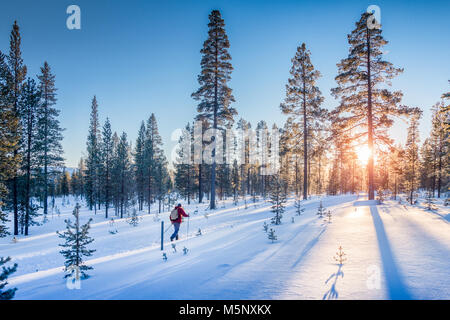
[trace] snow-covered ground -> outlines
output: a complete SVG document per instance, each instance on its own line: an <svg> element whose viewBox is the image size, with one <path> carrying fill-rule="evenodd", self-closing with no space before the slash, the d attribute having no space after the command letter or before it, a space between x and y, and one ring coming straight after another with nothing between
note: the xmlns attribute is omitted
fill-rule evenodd
<svg viewBox="0 0 450 320"><path fill-rule="evenodd" d="M161 222L152 214L139 213L142 219L137 227L133 227L124 219L114 219L118 234L111 234L110 220L105 220L103 211L98 211L96 216L83 207L81 214L81 223L93 218L91 234L96 239L89 247L98 250L86 262L95 268L89 271L90 278L82 281L81 290L69 290L63 277L63 261L58 244L63 241L54 232L65 228L64 219L71 217L74 201L61 209L61 215L49 215L49 221L40 227L31 227L31 236L19 237L17 243L12 243L12 237L0 239L0 256L10 256L19 265L17 271L8 279L9 285L17 287L15 299L450 299L450 209L439 204L437 211L426 211L422 205L411 206L392 201L377 205L354 195L312 198L302 203L307 210L300 216L296 216L292 198L288 203L282 225L276 226L270 225L270 203L259 199L255 204L248 200L248 209L242 201L236 206L230 201L219 204L219 209L212 211L205 210L206 204L185 206L191 218L182 225L175 253L167 240L164 248L169 260L163 261L160 246ZM320 199L327 210L332 210L331 224L319 218L316 214ZM278 240L272 243L262 228L265 221L276 231ZM348 258L341 267L334 259L340 245ZM169 227L168 211L158 216ZM169 229L164 236L168 239L173 229ZM183 255L184 246L190 251ZM196 235L200 227L202 235Z"/></svg>

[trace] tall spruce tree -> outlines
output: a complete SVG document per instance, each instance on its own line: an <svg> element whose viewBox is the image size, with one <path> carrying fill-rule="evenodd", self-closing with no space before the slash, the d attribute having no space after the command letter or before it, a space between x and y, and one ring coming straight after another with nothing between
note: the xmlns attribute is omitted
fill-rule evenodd
<svg viewBox="0 0 450 320"><path fill-rule="evenodd" d="M65 220L66 224L66 229L63 233L57 232L59 238L65 239L65 243L59 245L65 249L59 252L65 257L65 270L70 272L65 275L66 278L76 271L76 267L81 273L83 279L88 277L86 271L94 268L83 263L84 257L90 257L95 251L86 247L95 240L89 236L89 232L91 219L84 225L80 225L79 214L80 205L77 203L74 209L73 214L75 222L73 222L69 219Z"/></svg>
<svg viewBox="0 0 450 320"><path fill-rule="evenodd" d="M111 202L111 172L113 164L113 146L111 125L109 119L107 118L103 127L101 149L101 159L102 163L101 168L102 169L101 176L101 184L103 191L102 193L105 206L105 218L108 219L108 213Z"/></svg>
<svg viewBox="0 0 450 320"><path fill-rule="evenodd" d="M10 87L11 75L8 68L5 55L0 51L0 236L4 236L8 234L5 224L8 220L8 216L6 212L2 211L5 205L3 201L8 198L8 193L7 182L15 176L20 163L21 155L15 151L18 147L20 140L20 135L18 134L20 126L20 119L14 109L14 107L10 98Z"/></svg>
<svg viewBox="0 0 450 320"><path fill-rule="evenodd" d="M38 207L32 204L32 174L37 168L36 149L37 133L37 118L39 105L40 95L34 80L29 78L24 84L20 101L21 106L22 134L21 151L24 155L21 172L24 172L23 183L20 211L24 212L24 223L25 235L28 235L30 224L33 224L32 217L36 215L37 208Z"/></svg>
<svg viewBox="0 0 450 320"><path fill-rule="evenodd" d="M409 194L408 199L409 197L410 204L414 204L414 193L418 186L419 161L419 157L418 146L420 137L419 134L419 125L420 113L419 113L411 118L410 123L408 130L407 139L405 149L405 172L406 188Z"/></svg>
<svg viewBox="0 0 450 320"><path fill-rule="evenodd" d="M432 123L431 136L433 143L435 154L434 154L436 162L434 175L437 181L436 180L437 197L440 198L444 183L444 177L448 177L449 167L449 156L448 152L449 148L449 143L450 131L446 125L449 121L450 117L450 112L447 105L447 108L443 101L432 107Z"/></svg>
<svg viewBox="0 0 450 320"><path fill-rule="evenodd" d="M316 70L311 62L310 55L310 51L306 49L305 42L297 48L296 54L292 60L292 66L290 72L291 75L286 86L286 97L285 101L281 106L282 112L290 117L293 123L294 122L299 124L293 127L301 130L301 135L303 139L303 199L307 199L308 195L308 166L309 154L308 150L309 142L308 138L313 136L313 130L319 126L327 115L327 111L319 106L323 103L323 98L319 89L316 85L316 81L320 76L320 72Z"/></svg>
<svg viewBox="0 0 450 320"><path fill-rule="evenodd" d="M192 140L192 129L189 123L188 123L178 141L180 147L177 151L178 156L176 160L175 167L175 185L181 196L182 196L187 200L189 205L194 192L195 182L195 176L196 172L195 167L193 163Z"/></svg>
<svg viewBox="0 0 450 320"><path fill-rule="evenodd" d="M20 118L21 113L20 106L20 99L22 90L22 86L27 74L27 69L23 62L21 50L21 39L20 30L16 20L15 21L10 36L10 47L9 56L7 57L8 71L9 76L8 77L9 89L7 94L12 106L12 111L15 117ZM14 216L14 235L18 235L19 229L19 182L18 171L19 166L17 166L12 177L12 191L10 194L12 198L11 202ZM20 147L20 139L19 142L14 148L14 155L19 162L21 157L17 157ZM11 134L19 138L21 133L19 127L13 129Z"/></svg>
<svg viewBox="0 0 450 320"><path fill-rule="evenodd" d="M116 155L115 164L116 168L115 172L117 176L115 178L117 182L118 186L118 204L120 211L120 216L122 219L128 207L128 198L130 187L131 169L130 154L129 145L127 140L127 136L125 132L123 132L120 137L116 150Z"/></svg>
<svg viewBox="0 0 450 320"><path fill-rule="evenodd" d="M53 173L57 167L62 167L64 158L62 157L63 151L61 143L63 138L62 134L63 130L60 126L59 117L60 111L54 107L57 101L55 83L55 78L48 63L44 61L44 64L41 68L41 72L37 77L39 81L39 89L41 93L41 101L38 108L37 125L38 130L36 143L37 157L40 168L42 168L41 181L43 196L43 210L44 214L48 214L48 193L49 175Z"/></svg>
<svg viewBox="0 0 450 320"><path fill-rule="evenodd" d="M3 211L3 201L8 195L8 191L6 182L16 173L19 155L13 153L19 143L19 137L16 133L19 129L19 119L13 111L13 106L8 98L10 75L5 60L5 56L0 51L0 238L7 236L9 233L6 224L8 221L8 214ZM10 267L3 266L10 261L9 257L6 258L0 257L0 267L2 267L0 274L0 300L8 300L13 298L16 290L15 288L4 290L7 284L7 280L8 276L15 272L17 268L17 263Z"/></svg>
<svg viewBox="0 0 450 320"><path fill-rule="evenodd" d="M134 155L135 179L139 210L142 211L143 209L145 185L145 153L144 155L145 149L145 139L146 129L144 121L142 121L137 137Z"/></svg>
<svg viewBox="0 0 450 320"><path fill-rule="evenodd" d="M152 113L147 122L146 132L145 137L145 148L144 152L145 170L145 177L147 194L148 212L150 215L151 208L157 185L155 181L155 177L157 173L158 167L158 159L161 159L162 151L161 147L162 145L162 140L159 134L158 127L155 115Z"/></svg>
<svg viewBox="0 0 450 320"><path fill-rule="evenodd" d="M231 58L228 49L230 46L227 35L224 29L225 25L220 13L218 10L213 10L209 16L208 33L208 38L204 43L202 51L201 70L198 80L200 87L197 91L192 94L193 99L200 101L197 108L200 119L208 119L212 128L216 130L226 123L233 123L233 116L237 114L236 110L229 105L235 101L232 93L232 89L228 87L227 83L231 78L231 73L233 68L230 62ZM212 147L212 156L211 175L210 180L211 184L210 195L210 208L215 210L216 206L215 200L216 178L216 148ZM214 143L216 137L214 132L211 143Z"/></svg>
<svg viewBox="0 0 450 320"><path fill-rule="evenodd" d="M408 108L399 106L403 94L399 91L391 91L385 86L390 84L390 80L403 71L403 69L395 68L393 64L383 59L383 48L388 42L383 38L381 29L375 28L369 28L367 20L373 16L367 13L363 13L354 30L348 36L348 41L350 46L349 55L338 64L338 74L335 79L339 86L331 90L335 98L340 98L340 104L334 112L334 119L341 132L353 132L353 139L367 143L370 153L368 161L368 191L370 200L374 200L374 144L392 143L387 135L387 129L393 125L393 116L405 115L413 111Z"/></svg>
<svg viewBox="0 0 450 320"><path fill-rule="evenodd" d="M100 156L100 127L98 117L98 105L96 97L94 95L91 106L90 123L87 141L86 177L86 198L90 211L94 208L95 212L99 201L99 178Z"/></svg>

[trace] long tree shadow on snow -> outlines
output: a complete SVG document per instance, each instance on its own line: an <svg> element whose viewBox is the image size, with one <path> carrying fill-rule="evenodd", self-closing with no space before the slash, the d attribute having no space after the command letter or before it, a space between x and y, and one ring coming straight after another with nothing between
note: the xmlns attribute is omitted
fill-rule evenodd
<svg viewBox="0 0 450 320"><path fill-rule="evenodd" d="M328 284L329 281L333 279L333 281L330 288L324 295L322 299L325 300L337 299L338 297L338 292L336 289L337 282L340 276L342 278L344 277L344 273L342 270L342 264L339 264L338 271L332 274L331 274L329 278L325 281L325 284Z"/></svg>
<svg viewBox="0 0 450 320"><path fill-rule="evenodd" d="M398 270L385 230L384 225L379 215L377 207L374 205L370 205L370 209L376 232L378 242L378 246L380 251L382 262L389 298L395 300L407 300L412 298L405 285L402 277Z"/></svg>

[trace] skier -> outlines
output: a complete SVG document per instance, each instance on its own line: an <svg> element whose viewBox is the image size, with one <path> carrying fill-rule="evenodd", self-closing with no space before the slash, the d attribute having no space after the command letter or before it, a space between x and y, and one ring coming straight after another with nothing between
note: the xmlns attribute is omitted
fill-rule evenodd
<svg viewBox="0 0 450 320"><path fill-rule="evenodd" d="M189 215L185 213L185 212L180 203L172 210L172 211L170 215L170 219L173 225L175 230L173 234L171 235L170 240L173 241L174 237L177 241L178 239L178 234L180 226L182 222L182 217L189 217Z"/></svg>

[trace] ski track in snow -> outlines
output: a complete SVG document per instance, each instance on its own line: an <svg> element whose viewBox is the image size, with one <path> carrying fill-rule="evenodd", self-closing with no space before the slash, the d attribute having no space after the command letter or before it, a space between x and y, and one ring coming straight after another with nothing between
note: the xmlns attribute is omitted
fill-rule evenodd
<svg viewBox="0 0 450 320"><path fill-rule="evenodd" d="M8 279L9 286L17 286L16 299L450 299L450 250L449 209L440 205L438 212L429 212L419 206L404 206L390 200L378 206L369 201L359 200L354 194L342 196L316 197L302 202L306 211L300 216L295 215L294 200L289 198L282 225L276 226L270 225L270 203L262 200L247 203L247 210L242 200L237 207L230 201L219 204L217 211L205 210L207 204L186 205L187 212L191 214L187 236L188 219L184 219L174 253L168 240L164 244L168 260L164 263L160 249L160 218L168 228L168 211L157 216L141 212L139 225L135 228L129 225L126 218L120 219L113 216L118 233L111 235L110 221L104 219L102 209L95 215L86 209L80 211L82 224L92 217L90 233L95 240L90 247L97 250L86 262L95 268L88 272L92 277L83 281L81 290L67 290L63 269L64 260L59 252L61 241L55 231L65 229L64 219L70 218L71 207L61 207L61 216L51 216L45 225L31 228L32 233L29 237L18 237L18 243L10 243L11 239L0 239L0 256L9 256L19 264L17 272ZM333 213L331 224L317 217L316 212L320 200ZM263 230L263 222L275 229L278 240L271 244ZM343 247L347 260L339 266L334 259L339 246ZM379 286L368 285L372 279L378 279ZM164 235L167 240L172 232L171 227ZM188 255L183 255L183 246L189 249ZM199 227L202 232L202 236L195 236Z"/></svg>

